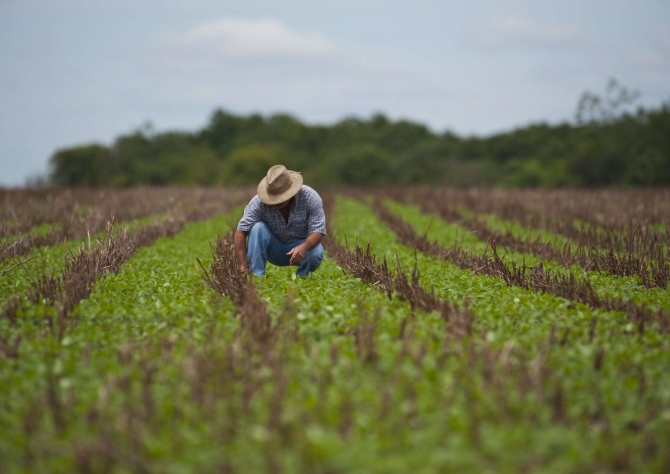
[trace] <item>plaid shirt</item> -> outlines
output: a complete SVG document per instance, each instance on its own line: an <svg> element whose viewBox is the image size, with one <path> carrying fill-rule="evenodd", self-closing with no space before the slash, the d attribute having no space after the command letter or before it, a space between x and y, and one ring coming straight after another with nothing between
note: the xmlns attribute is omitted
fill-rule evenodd
<svg viewBox="0 0 670 474"><path fill-rule="evenodd" d="M273 206L262 203L257 195L253 198L244 210L244 214L238 225L237 229L248 233L254 224L261 221L265 223L282 243L289 243L306 238L308 234L317 232L326 235L326 222L321 199L318 193L308 186L303 185L294 198L287 222L278 210Z"/></svg>

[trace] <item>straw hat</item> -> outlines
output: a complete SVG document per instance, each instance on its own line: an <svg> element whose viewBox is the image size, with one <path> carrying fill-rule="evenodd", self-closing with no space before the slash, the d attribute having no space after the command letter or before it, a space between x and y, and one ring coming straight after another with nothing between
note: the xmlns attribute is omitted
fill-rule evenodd
<svg viewBox="0 0 670 474"><path fill-rule="evenodd" d="M275 165L268 170L266 177L262 179L257 188L257 193L260 200L264 203L270 205L275 205L288 200L297 194L303 183L303 178L299 172L287 170L285 166L281 165Z"/></svg>

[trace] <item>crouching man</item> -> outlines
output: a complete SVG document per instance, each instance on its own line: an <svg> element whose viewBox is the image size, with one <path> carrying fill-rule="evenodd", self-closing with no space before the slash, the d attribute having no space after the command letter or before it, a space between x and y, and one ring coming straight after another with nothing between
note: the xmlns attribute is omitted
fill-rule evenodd
<svg viewBox="0 0 670 474"><path fill-rule="evenodd" d="M303 184L303 178L299 172L290 171L280 164L270 168L258 186L256 195L245 208L243 216L238 225L235 237L235 248L241 272L252 272L258 276L265 275L267 261L277 266L297 266L296 275L305 276L317 269L323 258L323 248L320 243L326 232L326 223L321 198L315 190Z"/></svg>

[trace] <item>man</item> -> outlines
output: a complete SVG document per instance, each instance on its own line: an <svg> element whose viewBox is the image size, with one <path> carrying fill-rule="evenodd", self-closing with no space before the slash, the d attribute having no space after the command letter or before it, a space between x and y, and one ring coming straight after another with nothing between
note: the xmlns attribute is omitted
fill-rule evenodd
<svg viewBox="0 0 670 474"><path fill-rule="evenodd" d="M266 177L262 179L257 189L257 194L246 207L235 234L235 247L241 271L246 273L250 271L259 276L265 275L267 261L278 266L298 266L296 274L303 277L317 269L323 258L323 248L320 243L326 232L326 223L321 199L317 192L303 184L303 178L299 172L290 171L281 165L275 165L268 170Z"/></svg>

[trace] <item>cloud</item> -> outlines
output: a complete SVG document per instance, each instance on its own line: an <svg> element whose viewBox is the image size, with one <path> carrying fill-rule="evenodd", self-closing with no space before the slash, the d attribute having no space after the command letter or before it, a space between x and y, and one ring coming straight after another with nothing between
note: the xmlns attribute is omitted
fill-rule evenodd
<svg viewBox="0 0 670 474"><path fill-rule="evenodd" d="M666 62L662 55L654 52L649 52L643 53L639 52L635 52L627 55L628 61L635 66L648 67L664 66Z"/></svg>
<svg viewBox="0 0 670 474"><path fill-rule="evenodd" d="M268 18L254 20L228 17L198 24L183 34L170 35L159 40L154 52L163 60L182 60L195 59L216 61L221 60L249 59L255 60L290 59L306 60L327 57L337 52L336 46L327 38L317 33L296 31L277 20Z"/></svg>
<svg viewBox="0 0 670 474"><path fill-rule="evenodd" d="M476 26L468 32L468 37L481 45L488 47L499 47L511 44L532 44L544 46L560 46L574 43L583 38L583 32L575 25L557 23L547 24L541 24L529 17L523 16L502 16L492 18L487 21Z"/></svg>
<svg viewBox="0 0 670 474"><path fill-rule="evenodd" d="M660 50L661 49L665 54L670 54L670 28L666 28L662 29L658 29L654 32L653 37L654 41Z"/></svg>

